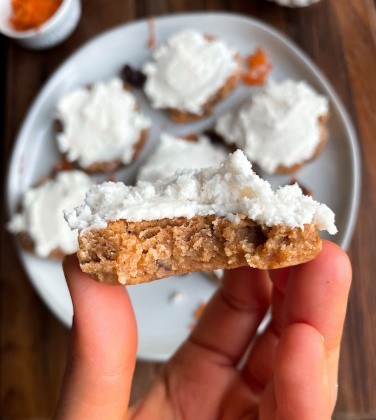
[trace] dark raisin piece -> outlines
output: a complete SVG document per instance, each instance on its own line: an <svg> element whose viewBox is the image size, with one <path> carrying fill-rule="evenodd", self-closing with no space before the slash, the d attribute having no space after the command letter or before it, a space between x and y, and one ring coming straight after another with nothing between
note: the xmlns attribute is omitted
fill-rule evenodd
<svg viewBox="0 0 376 420"><path fill-rule="evenodd" d="M59 119L55 119L53 122L54 129L56 133L62 133L64 131L64 127L62 121Z"/></svg>
<svg viewBox="0 0 376 420"><path fill-rule="evenodd" d="M140 71L131 67L130 65L126 64L122 70L120 74L121 77L124 82L127 83L136 88L141 88L144 86L146 79L146 75Z"/></svg>
<svg viewBox="0 0 376 420"><path fill-rule="evenodd" d="M203 132L203 134L207 137L208 137L210 141L214 144L219 144L224 145L225 143L222 137L213 130L212 129L208 129Z"/></svg>

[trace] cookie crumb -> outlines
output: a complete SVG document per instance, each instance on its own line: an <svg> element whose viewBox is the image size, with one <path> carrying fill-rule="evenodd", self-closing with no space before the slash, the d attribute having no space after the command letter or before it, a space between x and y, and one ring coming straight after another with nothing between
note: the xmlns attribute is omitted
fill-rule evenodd
<svg viewBox="0 0 376 420"><path fill-rule="evenodd" d="M206 307L207 303L208 302L201 302L198 306L193 313L193 315L196 320L200 318L202 314Z"/></svg>
<svg viewBox="0 0 376 420"><path fill-rule="evenodd" d="M176 291L172 293L169 298L169 301L174 304L178 304L182 302L184 299L184 295L180 291Z"/></svg>

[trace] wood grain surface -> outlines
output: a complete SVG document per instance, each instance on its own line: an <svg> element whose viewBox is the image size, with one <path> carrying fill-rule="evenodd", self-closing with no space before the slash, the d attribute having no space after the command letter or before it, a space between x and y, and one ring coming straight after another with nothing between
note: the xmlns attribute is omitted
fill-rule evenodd
<svg viewBox="0 0 376 420"><path fill-rule="evenodd" d="M264 0L191 1L177 0L164 1L96 0L84 0L82 17L78 27L70 38L61 45L45 52L30 52L0 35L0 126L3 180L16 134L29 107L42 85L56 68L80 45L95 35L107 29L141 17L188 11L217 10L235 12L258 18L276 27L294 40L319 66L341 97L353 120L359 135L363 163L362 176L362 195L358 222L349 253L353 264L354 280L350 298L340 361L339 396L334 418L339 420L354 419L376 419L376 280L373 275L376 271L376 236L375 232L376 196L376 10L374 0L324 0L306 9L286 9ZM4 418L50 418L53 414L65 365L69 333L50 313L32 288L18 259L10 236L1 229L1 303L0 328L1 354L0 393L1 397L0 416ZM138 361L132 394L133 401L143 395L158 370L158 364ZM5 209L2 205L1 218L2 227L6 220Z"/></svg>

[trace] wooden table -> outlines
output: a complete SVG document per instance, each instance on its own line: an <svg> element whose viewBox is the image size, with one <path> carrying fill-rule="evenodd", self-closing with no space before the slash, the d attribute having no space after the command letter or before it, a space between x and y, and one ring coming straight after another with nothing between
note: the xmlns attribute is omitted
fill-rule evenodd
<svg viewBox="0 0 376 420"><path fill-rule="evenodd" d="M60 46L45 52L31 52L0 36L0 100L3 106L0 116L2 158L2 167L5 171L16 134L29 107L42 85L56 68L80 45L95 35L109 28L141 17L186 11L211 10L227 10L258 18L273 25L292 38L318 65L336 89L353 119L359 135L363 161L362 198L358 223L349 252L353 264L354 280L349 304L340 365L339 397L335 415L335 419L376 419L376 280L372 275L376 270L376 259L372 256L376 249L376 53L375 43L376 25L376 9L374 0L324 0L309 8L297 10L282 8L264 0L200 1L181 2L176 0L164 1L84 0L82 17L79 26L70 38ZM20 265L9 236L2 229L1 234L1 403L0 416L10 418L51 418L57 400L65 363L69 333L50 313L37 296ZM139 362L136 369L132 400L143 394L159 367L156 363ZM2 223L7 219L2 209Z"/></svg>

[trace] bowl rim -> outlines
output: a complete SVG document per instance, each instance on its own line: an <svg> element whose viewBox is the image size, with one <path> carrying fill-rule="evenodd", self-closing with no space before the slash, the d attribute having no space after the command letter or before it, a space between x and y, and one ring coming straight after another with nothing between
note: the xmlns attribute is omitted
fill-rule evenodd
<svg viewBox="0 0 376 420"><path fill-rule="evenodd" d="M1 33L11 38L18 39L24 39L42 35L56 24L67 9L73 2L78 0L63 0L59 7L51 17L41 25L34 29L29 29L24 31L20 31L13 29L9 26L4 26L0 21L0 33ZM5 0L1 3L10 3L12 0Z"/></svg>

